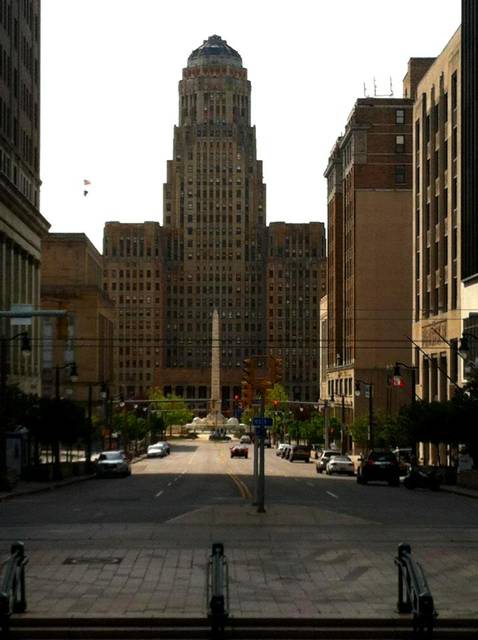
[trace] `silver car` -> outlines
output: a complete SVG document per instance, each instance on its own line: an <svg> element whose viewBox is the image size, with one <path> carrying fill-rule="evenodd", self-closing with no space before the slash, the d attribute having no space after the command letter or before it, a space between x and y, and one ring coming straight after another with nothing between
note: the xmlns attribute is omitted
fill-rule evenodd
<svg viewBox="0 0 478 640"><path fill-rule="evenodd" d="M330 458L326 465L326 473L331 476L333 473L337 473L350 475L354 475L354 466L353 462L349 456L343 455L337 455Z"/></svg>
<svg viewBox="0 0 478 640"><path fill-rule="evenodd" d="M130 475L131 473L130 463L120 451L105 451L100 453L97 459L95 472L97 477L105 477L109 476L116 477L125 477Z"/></svg>
<svg viewBox="0 0 478 640"><path fill-rule="evenodd" d="M156 443L156 444L148 446L147 453L147 458L161 457L165 457L168 453L165 443Z"/></svg>

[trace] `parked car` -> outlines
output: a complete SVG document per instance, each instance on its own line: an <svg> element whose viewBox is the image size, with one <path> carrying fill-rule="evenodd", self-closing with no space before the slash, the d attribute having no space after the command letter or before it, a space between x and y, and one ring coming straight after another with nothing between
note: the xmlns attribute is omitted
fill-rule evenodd
<svg viewBox="0 0 478 640"><path fill-rule="evenodd" d="M231 458L238 457L248 458L248 447L244 444L237 444L230 448L230 456Z"/></svg>
<svg viewBox="0 0 478 640"><path fill-rule="evenodd" d="M330 458L326 465L326 472L329 476L335 473L341 474L354 475L355 473L354 468L354 464L350 457L346 455L337 455Z"/></svg>
<svg viewBox="0 0 478 640"><path fill-rule="evenodd" d="M164 457L168 454L167 448L164 443L158 443L148 446L147 453L147 458Z"/></svg>
<svg viewBox="0 0 478 640"><path fill-rule="evenodd" d="M276 447L276 454L277 456L281 456L282 454L282 452L286 446L289 446L285 443L278 443Z"/></svg>
<svg viewBox="0 0 478 640"><path fill-rule="evenodd" d="M328 449L323 451L316 464L316 469L317 473L321 473L326 471L326 466L329 461L331 457L341 455L340 451Z"/></svg>
<svg viewBox="0 0 478 640"><path fill-rule="evenodd" d="M240 444L251 444L251 437L248 435L242 435L240 439Z"/></svg>
<svg viewBox="0 0 478 640"><path fill-rule="evenodd" d="M281 458L289 459L288 458L291 446L290 444L285 444L285 445L281 452Z"/></svg>
<svg viewBox="0 0 478 640"><path fill-rule="evenodd" d="M302 460L308 464L310 460L310 455L311 451L309 446L303 445L292 445L289 452L288 457L289 461L293 462L296 460Z"/></svg>
<svg viewBox="0 0 478 640"><path fill-rule="evenodd" d="M416 488L428 488L433 491L437 491L440 489L441 479L439 475L437 474L435 469L425 469L422 467L414 466L409 468L408 472L403 481L404 486L408 489L412 490Z"/></svg>
<svg viewBox="0 0 478 640"><path fill-rule="evenodd" d="M400 478L399 465L397 459L394 454L390 451L373 450L361 457L357 471L357 482L360 484L365 484L370 481L385 481L391 486L400 486Z"/></svg>
<svg viewBox="0 0 478 640"><path fill-rule="evenodd" d="M171 450L169 442L165 441L159 441L157 442L152 444L151 446L163 446L165 449L167 454L169 455Z"/></svg>
<svg viewBox="0 0 478 640"><path fill-rule="evenodd" d="M129 476L131 472L130 464L126 457L119 451L105 451L100 453L96 461L95 469L96 477L100 478L101 477L114 476L124 477Z"/></svg>

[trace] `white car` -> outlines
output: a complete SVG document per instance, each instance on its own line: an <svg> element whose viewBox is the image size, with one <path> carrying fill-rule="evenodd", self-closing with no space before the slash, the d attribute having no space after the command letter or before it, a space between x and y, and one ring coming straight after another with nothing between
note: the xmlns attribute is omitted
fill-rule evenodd
<svg viewBox="0 0 478 640"><path fill-rule="evenodd" d="M276 454L277 456L281 456L282 452L287 445L288 447L287 443L279 443L276 448Z"/></svg>
<svg viewBox="0 0 478 640"><path fill-rule="evenodd" d="M147 453L147 458L164 457L167 455L167 450L164 444L165 443L159 443L152 445L148 446Z"/></svg>
<svg viewBox="0 0 478 640"><path fill-rule="evenodd" d="M353 462L349 456L343 455L337 455L330 458L326 465L326 474L331 475L334 473L338 473L350 475L354 475L354 466Z"/></svg>
<svg viewBox="0 0 478 640"><path fill-rule="evenodd" d="M110 451L105 451L100 453L96 461L95 469L96 477L118 476L125 477L131 475L131 470L129 462L121 451L114 450Z"/></svg>

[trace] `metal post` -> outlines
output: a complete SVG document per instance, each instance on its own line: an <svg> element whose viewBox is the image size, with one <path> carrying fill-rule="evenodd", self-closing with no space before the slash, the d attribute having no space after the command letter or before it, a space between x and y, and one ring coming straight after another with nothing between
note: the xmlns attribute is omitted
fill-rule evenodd
<svg viewBox="0 0 478 640"><path fill-rule="evenodd" d="M58 480L62 480L61 465L61 453L60 446L59 429L57 429L57 438L53 444L53 479ZM59 427L60 420L59 416L60 404L60 368L57 364L55 368L55 403L56 407L55 413L56 427Z"/></svg>
<svg viewBox="0 0 478 640"><path fill-rule="evenodd" d="M341 453L343 456L346 452L345 433L345 397L343 394L341 397Z"/></svg>
<svg viewBox="0 0 478 640"><path fill-rule="evenodd" d="M258 481L257 511L259 513L264 513L265 511L264 505L265 497L265 456L264 435L265 429L262 425L259 432L260 434L259 439L259 458ZM264 420L265 390L264 390L261 396L260 414L262 421Z"/></svg>
<svg viewBox="0 0 478 640"><path fill-rule="evenodd" d="M88 472L91 461L92 445L92 384L88 384L88 403L87 422L86 426L87 430L86 432L85 455L86 469Z"/></svg>
<svg viewBox="0 0 478 640"><path fill-rule="evenodd" d="M373 449L374 444L373 423L373 384L368 384L369 390L369 437L370 449Z"/></svg>
<svg viewBox="0 0 478 640"><path fill-rule="evenodd" d="M324 446L326 450L329 449L329 405L327 400L325 400L324 403Z"/></svg>
<svg viewBox="0 0 478 640"><path fill-rule="evenodd" d="M412 366L411 371L411 385L412 389L411 399L411 403L413 406L416 402L416 368Z"/></svg>
<svg viewBox="0 0 478 640"><path fill-rule="evenodd" d="M253 505L258 505L258 438L254 433L254 443L253 448L254 446L253 452L254 450L253 466L254 488L254 496Z"/></svg>

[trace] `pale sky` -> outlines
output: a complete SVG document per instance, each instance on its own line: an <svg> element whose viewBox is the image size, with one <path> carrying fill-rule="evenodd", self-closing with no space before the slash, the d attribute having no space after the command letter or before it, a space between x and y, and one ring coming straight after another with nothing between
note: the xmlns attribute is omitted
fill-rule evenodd
<svg viewBox="0 0 478 640"><path fill-rule="evenodd" d="M178 121L178 83L190 53L211 35L218 34L240 53L252 85L252 123L256 125L258 159L263 161L264 181L267 186L267 221L306 222L316 220L326 222L326 186L323 174L330 150L343 129L356 99L364 96L364 82L369 95L373 95L374 77L378 94L389 94L391 77L395 97L402 97L402 81L410 57L437 56L460 25L461 0L259 0L223 1L210 0L42 0L41 211L51 224L51 232L84 232L101 252L104 221L139 222L151 219L162 223L162 186L166 178L166 161L172 158L173 127ZM83 178L92 182L88 196L83 197Z"/></svg>

